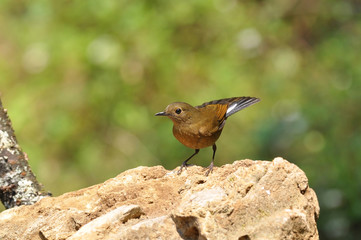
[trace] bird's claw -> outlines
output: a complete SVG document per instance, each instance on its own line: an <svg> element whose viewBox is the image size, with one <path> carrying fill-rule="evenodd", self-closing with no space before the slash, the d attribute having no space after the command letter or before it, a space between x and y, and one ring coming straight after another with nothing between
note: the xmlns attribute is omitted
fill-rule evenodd
<svg viewBox="0 0 361 240"><path fill-rule="evenodd" d="M213 170L213 162L211 162L211 164L206 168L208 169L205 174L205 176L208 176L210 172L211 173Z"/></svg>
<svg viewBox="0 0 361 240"><path fill-rule="evenodd" d="M189 164L184 162L183 163L180 167L180 168L177 172L178 175L180 175L183 169L183 168L187 169L187 167L192 165L193 164Z"/></svg>

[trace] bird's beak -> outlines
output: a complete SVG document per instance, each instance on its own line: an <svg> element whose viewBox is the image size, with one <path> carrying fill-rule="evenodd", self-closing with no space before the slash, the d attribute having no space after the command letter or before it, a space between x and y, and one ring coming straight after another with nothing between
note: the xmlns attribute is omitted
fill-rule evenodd
<svg viewBox="0 0 361 240"><path fill-rule="evenodd" d="M156 116L166 116L168 115L164 112L159 112L154 115Z"/></svg>

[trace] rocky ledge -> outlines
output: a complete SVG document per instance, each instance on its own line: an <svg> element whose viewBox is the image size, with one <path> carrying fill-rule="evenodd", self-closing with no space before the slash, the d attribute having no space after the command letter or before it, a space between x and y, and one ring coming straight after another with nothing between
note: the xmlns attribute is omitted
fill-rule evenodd
<svg viewBox="0 0 361 240"><path fill-rule="evenodd" d="M277 158L272 161L262 161L242 160L216 168L208 177L204 176L204 168L195 166L190 167L179 176L173 171L169 171L160 166L152 167L140 167L126 171L104 183L56 197L47 197L30 206L23 206L0 212L0 239L38 239L42 240L65 239L71 240L80 239L92 240L128 239L229 239L241 240L319 239L316 222L319 215L319 206L315 192L308 185L308 180L304 172L295 165L281 158Z"/></svg>

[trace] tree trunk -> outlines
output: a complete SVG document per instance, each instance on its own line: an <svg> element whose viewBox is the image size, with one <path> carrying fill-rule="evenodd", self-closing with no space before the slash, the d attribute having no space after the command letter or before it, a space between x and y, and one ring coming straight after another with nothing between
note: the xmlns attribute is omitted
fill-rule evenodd
<svg viewBox="0 0 361 240"><path fill-rule="evenodd" d="M24 205L29 205L33 204L46 196L50 196L51 194L44 191L41 184L39 184L28 163L28 159L26 153L23 152L18 144L12 128L11 122L7 114L7 110L3 108L2 102L0 98L0 198L6 209L17 206Z"/></svg>

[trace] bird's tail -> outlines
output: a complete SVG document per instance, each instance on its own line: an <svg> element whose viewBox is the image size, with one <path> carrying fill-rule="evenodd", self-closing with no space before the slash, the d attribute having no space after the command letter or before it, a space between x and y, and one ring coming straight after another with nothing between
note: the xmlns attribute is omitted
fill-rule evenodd
<svg viewBox="0 0 361 240"><path fill-rule="evenodd" d="M235 98L230 98L229 101L229 105L226 114L226 118L239 111L260 101L260 99L259 98L251 97L237 97Z"/></svg>

